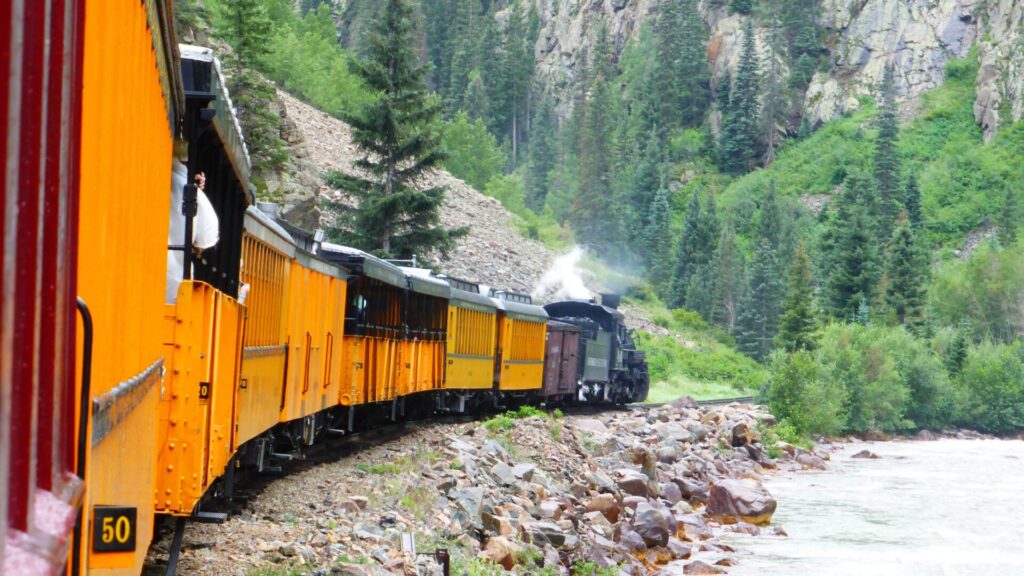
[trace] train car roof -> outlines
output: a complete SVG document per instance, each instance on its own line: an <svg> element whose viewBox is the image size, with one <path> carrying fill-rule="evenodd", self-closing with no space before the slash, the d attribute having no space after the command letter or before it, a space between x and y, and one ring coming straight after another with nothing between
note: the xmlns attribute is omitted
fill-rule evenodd
<svg viewBox="0 0 1024 576"><path fill-rule="evenodd" d="M534 322L544 322L549 318L549 314L543 307L536 305L501 298L499 293L499 296L489 298L497 307L511 317Z"/></svg>
<svg viewBox="0 0 1024 576"><path fill-rule="evenodd" d="M416 293L448 299L451 297L451 290L449 284L442 279L432 276L429 269L405 267L400 267L408 281L409 289Z"/></svg>
<svg viewBox="0 0 1024 576"><path fill-rule="evenodd" d="M251 159L237 116L237 112L230 97L220 63L210 48L179 43L178 49L181 60L181 74L185 97L203 95L212 99L209 106L216 111L212 123L219 136L234 171L243 189L248 193L250 182Z"/></svg>
<svg viewBox="0 0 1024 576"><path fill-rule="evenodd" d="M294 258L297 248L296 242L289 233L270 217L253 206L249 206L245 213L245 230L251 234L289 256Z"/></svg>
<svg viewBox="0 0 1024 576"><path fill-rule="evenodd" d="M562 322L557 320L549 319L547 323L548 328L552 331L567 332L580 332L581 330L580 326L570 323Z"/></svg>
<svg viewBox="0 0 1024 576"><path fill-rule="evenodd" d="M572 300L546 304L544 308L552 318L558 319L573 318L581 318L593 320L607 330L612 330L616 324L624 320L624 315L619 310L585 301Z"/></svg>
<svg viewBox="0 0 1024 576"><path fill-rule="evenodd" d="M357 249L326 242L321 242L319 256L329 262L339 264L351 271L355 275L361 275L378 280L402 289L408 289L408 283L406 276L400 268L381 259Z"/></svg>

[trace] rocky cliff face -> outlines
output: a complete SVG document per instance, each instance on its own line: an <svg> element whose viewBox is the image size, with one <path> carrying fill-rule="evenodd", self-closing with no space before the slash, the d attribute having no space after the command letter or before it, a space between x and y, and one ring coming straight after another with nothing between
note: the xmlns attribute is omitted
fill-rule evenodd
<svg viewBox="0 0 1024 576"><path fill-rule="evenodd" d="M1024 112L1024 3L1013 0L822 0L821 23L826 31L826 46L830 54L830 70L816 73L807 92L804 104L809 122L819 125L860 106L859 97L875 94L887 63L895 66L898 91L906 113L912 114L917 95L944 82L944 65L949 59L966 57L977 45L981 64L977 88L976 117L990 139L1001 123L1019 120ZM566 94L600 25L604 24L620 50L652 16L658 0L534 0L542 23L536 49L539 75L556 94ZM737 65L743 16L728 13L725 7L703 0L700 5L710 32L708 56L713 70L712 82L717 87ZM763 62L769 54L764 40L768 30L759 26L757 33Z"/></svg>

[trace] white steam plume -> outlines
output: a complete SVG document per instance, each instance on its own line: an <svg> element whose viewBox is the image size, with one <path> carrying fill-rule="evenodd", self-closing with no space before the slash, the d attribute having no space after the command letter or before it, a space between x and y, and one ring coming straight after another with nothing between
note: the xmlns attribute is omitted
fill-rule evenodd
<svg viewBox="0 0 1024 576"><path fill-rule="evenodd" d="M584 255L584 249L576 245L570 252L555 259L550 267L543 275L532 294L534 298L545 301L553 301L571 299L577 299L584 300L592 297L592 292L586 287L578 264Z"/></svg>

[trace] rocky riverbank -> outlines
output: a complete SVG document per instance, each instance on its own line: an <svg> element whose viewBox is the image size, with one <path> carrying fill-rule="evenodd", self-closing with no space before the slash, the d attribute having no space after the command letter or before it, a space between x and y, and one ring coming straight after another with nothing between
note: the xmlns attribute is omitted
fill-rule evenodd
<svg viewBox="0 0 1024 576"><path fill-rule="evenodd" d="M221 525L189 525L180 566L181 573L210 575L335 574L385 574L440 573L431 557L411 555L410 541L420 553L447 547L453 558L453 574L489 574L509 570L522 574L648 574L664 569L687 574L722 574L736 561L732 549L718 538L726 532L758 533L771 518L777 504L760 482L762 475L774 469L823 468L828 457L827 448L811 452L779 442L764 447L759 432L774 421L762 407L744 404L700 408L688 398L664 406L614 410L588 415L546 415L530 410L481 422L417 424L393 441L366 448L349 457L286 476L269 484L244 510ZM161 544L150 553L159 562ZM770 533L785 536L779 526Z"/></svg>

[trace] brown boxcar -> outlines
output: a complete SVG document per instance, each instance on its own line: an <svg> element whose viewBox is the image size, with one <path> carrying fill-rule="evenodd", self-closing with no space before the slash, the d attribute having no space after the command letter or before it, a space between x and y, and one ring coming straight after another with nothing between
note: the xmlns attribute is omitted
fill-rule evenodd
<svg viewBox="0 0 1024 576"><path fill-rule="evenodd" d="M573 397L576 393L577 389L580 328L572 324L549 320L547 324L547 338L544 370L543 389L542 393L548 402L556 402Z"/></svg>

